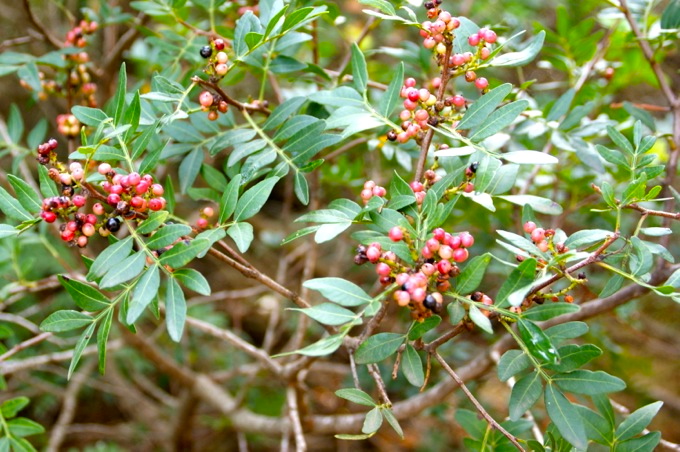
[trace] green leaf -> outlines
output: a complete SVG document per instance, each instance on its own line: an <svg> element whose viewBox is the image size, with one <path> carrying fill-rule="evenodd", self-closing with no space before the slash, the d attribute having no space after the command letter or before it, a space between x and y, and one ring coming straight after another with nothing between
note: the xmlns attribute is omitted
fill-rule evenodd
<svg viewBox="0 0 680 452"><path fill-rule="evenodd" d="M469 307L469 316L471 321L481 329L489 334L493 334L493 330L491 322L488 317L483 314L477 306L471 304Z"/></svg>
<svg viewBox="0 0 680 452"><path fill-rule="evenodd" d="M202 166L204 157L202 148L199 147L190 152L181 162L178 173L179 175L180 189L181 193L186 193L193 184Z"/></svg>
<svg viewBox="0 0 680 452"><path fill-rule="evenodd" d="M615 165L621 168L629 168L629 163L621 152L614 150L608 148L602 145L598 144L595 147L598 152L606 161Z"/></svg>
<svg viewBox="0 0 680 452"><path fill-rule="evenodd" d="M660 25L662 29L667 30L676 30L680 28L680 0L671 0L664 10L661 16L661 20Z"/></svg>
<svg viewBox="0 0 680 452"><path fill-rule="evenodd" d="M521 66L528 63L533 60L542 48L546 33L543 29L521 50L516 52L512 52L500 55L492 60L492 66Z"/></svg>
<svg viewBox="0 0 680 452"><path fill-rule="evenodd" d="M386 91L380 99L377 109L380 114L386 117L389 117L398 103L400 96L401 89L403 85L404 69L404 64L402 61L397 67L396 73L392 75L391 81Z"/></svg>
<svg viewBox="0 0 680 452"><path fill-rule="evenodd" d="M241 182L241 175L237 174L229 183L221 199L220 206L220 210L219 223L221 224L227 221L234 212L238 201L239 189Z"/></svg>
<svg viewBox="0 0 680 452"><path fill-rule="evenodd" d="M12 418L18 414L22 409L30 403L30 398L21 396L23 397L17 397L6 400L0 405L0 412L4 418L8 419Z"/></svg>
<svg viewBox="0 0 680 452"><path fill-rule="evenodd" d="M268 199L272 190L279 179L278 177L270 177L260 182L245 192L242 197L238 200L234 214L234 220L238 222L248 219L258 213Z"/></svg>
<svg viewBox="0 0 680 452"><path fill-rule="evenodd" d="M462 272L457 278L457 285L456 290L459 294L464 295L471 293L478 287L482 280L485 272L491 260L491 256L488 252L482 255L475 257L468 262Z"/></svg>
<svg viewBox="0 0 680 452"><path fill-rule="evenodd" d="M382 424L383 420L383 416L381 411L379 407L375 407L367 413L362 428L362 432L366 434L374 433L379 429Z"/></svg>
<svg viewBox="0 0 680 452"><path fill-rule="evenodd" d="M624 381L616 377L610 375L602 371L577 370L570 372L557 374L552 377L553 381L559 385L564 390L574 393L591 395L603 393L616 392L625 389L626 385Z"/></svg>
<svg viewBox="0 0 680 452"><path fill-rule="evenodd" d="M86 311L98 311L106 308L110 306L110 302L108 298L92 286L70 278L68 276L60 275L58 277L60 282L70 294L77 306Z"/></svg>
<svg viewBox="0 0 680 452"><path fill-rule="evenodd" d="M41 330L48 332L62 332L77 329L87 325L93 322L93 318L81 312L70 310L61 310L55 312L46 318L40 325Z"/></svg>
<svg viewBox="0 0 680 452"><path fill-rule="evenodd" d="M9 437L9 441L11 444L13 452L36 452L36 450L25 438L17 437Z"/></svg>
<svg viewBox="0 0 680 452"><path fill-rule="evenodd" d="M107 114L103 111L99 109L76 105L71 110L72 114L83 124L88 126L97 127L103 123L109 121L110 119Z"/></svg>
<svg viewBox="0 0 680 452"><path fill-rule="evenodd" d="M341 278L330 277L318 278L306 281L303 286L312 290L318 291L326 298L343 306L357 306L369 303L373 299L365 291L355 284Z"/></svg>
<svg viewBox="0 0 680 452"><path fill-rule="evenodd" d="M405 339L404 335L395 333L379 333L370 337L361 344L357 349L355 353L355 360L357 364L367 364L380 362L395 353Z"/></svg>
<svg viewBox="0 0 680 452"><path fill-rule="evenodd" d="M511 420L516 421L520 419L536 402L540 397L543 389L541 376L538 372L534 371L520 378L515 384L512 389L509 404L510 411L509 415Z"/></svg>
<svg viewBox="0 0 680 452"><path fill-rule="evenodd" d="M353 388L344 388L336 391L335 393L337 396L355 403L362 405L374 407L378 405L373 400L370 395L359 389Z"/></svg>
<svg viewBox="0 0 680 452"><path fill-rule="evenodd" d="M547 411L550 418L560 433L570 444L579 449L585 450L587 447L587 439L583 422L576 407L571 403L567 399L551 382L545 387L545 394L544 398Z"/></svg>
<svg viewBox="0 0 680 452"><path fill-rule="evenodd" d="M534 211L550 215L560 215L563 211L562 207L556 202L550 199L531 195L505 195L497 197L521 206L530 205Z"/></svg>
<svg viewBox="0 0 680 452"><path fill-rule="evenodd" d="M0 239L2 238L14 236L18 235L19 231L14 227L10 225L4 224L0 224Z"/></svg>
<svg viewBox="0 0 680 452"><path fill-rule="evenodd" d="M254 238L253 229L252 225L246 222L240 222L234 224L226 230L227 235L228 235L233 239L236 244L238 249L241 253L245 253L249 248Z"/></svg>
<svg viewBox="0 0 680 452"><path fill-rule="evenodd" d="M127 324L131 324L135 322L143 312L148 305L157 295L160 284L160 277L159 270L157 265L151 265L144 273L136 283L128 308L126 319Z"/></svg>
<svg viewBox="0 0 680 452"><path fill-rule="evenodd" d="M99 284L102 289L111 288L128 281L134 278L140 274L144 268L146 261L146 253L140 251L128 257L116 266L106 273Z"/></svg>
<svg viewBox="0 0 680 452"><path fill-rule="evenodd" d="M520 150L518 151L513 151L504 153L500 157L509 162L522 165L524 164L533 165L552 164L556 164L559 162L557 158L545 153L536 151L524 150Z"/></svg>
<svg viewBox="0 0 680 452"><path fill-rule="evenodd" d="M166 311L166 325L170 338L175 342L180 342L185 324L187 308L185 298L182 290L177 281L173 278L169 278L167 282L165 299Z"/></svg>
<svg viewBox="0 0 680 452"><path fill-rule="evenodd" d="M137 227L136 232L140 234L148 234L158 229L165 222L169 215L169 212L163 210L161 211L155 211L150 213L149 217L145 220Z"/></svg>
<svg viewBox="0 0 680 452"><path fill-rule="evenodd" d="M552 342L557 343L565 340L579 337L588 332L589 328L587 324L583 322L573 321L575 322L569 322L553 326L545 330L544 333L549 337Z"/></svg>
<svg viewBox="0 0 680 452"><path fill-rule="evenodd" d="M634 149L632 145L627 138L612 126L607 126L607 132L609 136L612 140L618 147L620 149L624 151L629 155L634 155Z"/></svg>
<svg viewBox="0 0 680 452"><path fill-rule="evenodd" d="M21 205L24 208L29 212L34 214L40 212L42 209L42 202L40 198L30 185L19 178L9 173L7 177L14 190Z"/></svg>
<svg viewBox="0 0 680 452"><path fill-rule="evenodd" d="M351 48L351 63L354 85L359 93L364 93L367 87L368 77L367 67L365 57L356 43L352 43Z"/></svg>
<svg viewBox="0 0 680 452"><path fill-rule="evenodd" d="M295 10L285 18L284 22L282 26L282 34L294 27L298 24L302 22L314 11L314 7L306 7L304 8L299 8Z"/></svg>
<svg viewBox="0 0 680 452"><path fill-rule="evenodd" d="M530 364L530 361L527 355L521 350L508 350L501 358L498 363L497 373L500 381L506 381L516 374L527 368Z"/></svg>
<svg viewBox="0 0 680 452"><path fill-rule="evenodd" d="M95 260L89 270L87 277L88 280L92 280L98 277L103 276L106 272L115 267L129 255L132 249L133 238L130 236L106 248Z"/></svg>
<svg viewBox="0 0 680 452"><path fill-rule="evenodd" d="M48 170L43 165L39 165L38 169L39 175L39 180L40 188L41 192L44 197L52 197L59 196L55 183L49 178L48 174Z"/></svg>
<svg viewBox="0 0 680 452"><path fill-rule="evenodd" d="M8 118L6 122L7 129L11 142L18 143L21 139L23 135L24 131L24 124L18 107L16 104L12 103L9 110L9 114Z"/></svg>
<svg viewBox="0 0 680 452"><path fill-rule="evenodd" d="M586 229L575 232L564 241L564 245L572 249L576 249L598 243L615 234L611 231L598 229Z"/></svg>
<svg viewBox="0 0 680 452"><path fill-rule="evenodd" d="M344 334L335 334L330 336L325 337L314 343L301 349L291 352L282 353L275 356L276 357L285 356L293 354L299 354L307 356L323 356L332 354L334 352L342 345Z"/></svg>
<svg viewBox="0 0 680 452"><path fill-rule="evenodd" d="M204 239L193 239L188 244L184 241L178 242L171 248L160 256L160 262L164 265L168 265L173 268L180 268L187 264L195 258L201 253L211 246L210 242Z"/></svg>
<svg viewBox="0 0 680 452"><path fill-rule="evenodd" d="M469 129L481 125L512 90L512 85L509 83L505 83L491 90L480 98L468 109L463 118L456 127L458 129Z"/></svg>
<svg viewBox="0 0 680 452"><path fill-rule="evenodd" d="M594 345L590 344L581 345L569 344L559 348L558 351L560 358L560 363L555 365L546 365L546 368L559 372L566 372L575 370L602 354L602 350Z"/></svg>
<svg viewBox="0 0 680 452"><path fill-rule="evenodd" d="M550 364L557 364L560 358L558 352L546 334L534 323L521 318L517 323L520 336L526 347L533 356Z"/></svg>
<svg viewBox="0 0 680 452"><path fill-rule="evenodd" d="M105 371L106 363L106 350L108 338L112 324L113 319L114 309L109 309L101 321L101 323L97 332L98 363L98 371L103 375Z"/></svg>
<svg viewBox="0 0 680 452"><path fill-rule="evenodd" d="M442 319L438 315L434 315L426 319L421 322L419 321L414 321L411 328L408 333L408 340L415 340L422 337L426 333L431 330L435 328L440 324Z"/></svg>
<svg viewBox="0 0 680 452"><path fill-rule="evenodd" d="M82 333L76 344L74 348L73 355L69 367L67 375L67 379L70 379L80 359L85 348L88 344L94 332L96 326L96 322L92 322L88 328Z"/></svg>
<svg viewBox="0 0 680 452"><path fill-rule="evenodd" d="M524 287L528 286L534 281L537 261L532 258L526 259L515 268L501 286L496 297L496 304L502 306L511 294Z"/></svg>
<svg viewBox="0 0 680 452"><path fill-rule="evenodd" d="M469 139L474 142L479 142L493 135L513 123L520 113L527 109L530 103L526 100L519 100L505 105L495 111L477 128L470 133L472 133Z"/></svg>
<svg viewBox="0 0 680 452"><path fill-rule="evenodd" d="M404 375L409 382L411 384L417 387L421 387L424 383L424 374L422 361L416 350L408 343L402 355L401 364L401 368Z"/></svg>
<svg viewBox="0 0 680 452"><path fill-rule="evenodd" d="M587 437L598 443L605 445L611 444L613 431L611 426L607 420L599 414L583 406L577 406L576 408L581 416Z"/></svg>
<svg viewBox="0 0 680 452"><path fill-rule="evenodd" d="M645 429L656 415L663 404L663 402L658 401L640 408L629 415L617 428L615 432L615 438L619 441L623 441L639 434Z"/></svg>
<svg viewBox="0 0 680 452"><path fill-rule="evenodd" d="M333 303L324 303L319 305L308 308L291 308L291 310L298 311L323 324L335 326L347 323L357 318L357 314L345 308L339 306Z"/></svg>
<svg viewBox="0 0 680 452"><path fill-rule="evenodd" d="M453 325L457 324L465 317L466 313L464 308L461 303L453 301L447 305L447 311L449 315L449 322Z"/></svg>
<svg viewBox="0 0 680 452"><path fill-rule="evenodd" d="M175 278L184 286L202 295L207 296L211 294L211 289L208 281L203 275L194 269L187 268L183 268L174 271L171 275Z"/></svg>
<svg viewBox="0 0 680 452"><path fill-rule="evenodd" d="M576 92L572 87L564 93L560 97L553 105L546 117L546 121L555 121L562 117L568 112Z"/></svg>
<svg viewBox="0 0 680 452"><path fill-rule="evenodd" d="M26 418L22 417L14 419L7 422L10 432L13 436L22 437L34 435L44 433L45 431L44 427L36 422Z"/></svg>
<svg viewBox="0 0 680 452"><path fill-rule="evenodd" d="M523 318L534 321L543 321L562 315L577 312L581 309L579 305L567 303L546 303L544 304L533 307L522 314Z"/></svg>
<svg viewBox="0 0 680 452"><path fill-rule="evenodd" d="M3 188L0 186L0 209L7 217L21 222L33 220L33 216L29 214L21 204Z"/></svg>
<svg viewBox="0 0 680 452"><path fill-rule="evenodd" d="M401 439L404 439L404 434L402 429L398 422L398 421L390 408L383 408L382 412L385 418L395 431L399 435Z"/></svg>
<svg viewBox="0 0 680 452"><path fill-rule="evenodd" d="M357 441L360 440L364 440L370 438L375 434L373 433L369 434L337 434L333 436L336 438L342 440L353 440Z"/></svg>
<svg viewBox="0 0 680 452"><path fill-rule="evenodd" d="M359 0L359 3L372 7L377 9L383 13L389 15L396 15L396 11L393 6L389 1L385 0Z"/></svg>
<svg viewBox="0 0 680 452"><path fill-rule="evenodd" d="M123 62L119 70L118 86L114 97L112 101L112 104L114 108L113 115L114 121L116 125L120 125L122 121L124 112L126 92L127 79L126 68L126 64L127 63Z"/></svg>
<svg viewBox="0 0 680 452"><path fill-rule="evenodd" d="M299 201L304 205L308 205L309 201L309 192L307 180L302 172L296 172L294 178L294 191Z"/></svg>
<svg viewBox="0 0 680 452"><path fill-rule="evenodd" d="M616 444L614 448L614 452L651 452L655 450L661 439L661 433L657 431L658 432L651 432L639 438L631 439Z"/></svg>

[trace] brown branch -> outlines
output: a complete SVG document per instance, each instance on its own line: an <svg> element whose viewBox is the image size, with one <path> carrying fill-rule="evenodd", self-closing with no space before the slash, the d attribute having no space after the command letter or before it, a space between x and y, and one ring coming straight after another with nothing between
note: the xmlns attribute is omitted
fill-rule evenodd
<svg viewBox="0 0 680 452"><path fill-rule="evenodd" d="M580 269L600 260L601 256L607 248L619 238L620 234L616 231L612 236L608 237L602 245L587 258L576 264L566 269L563 274L557 274L544 282L531 289L525 298L530 296L551 285L568 274L570 274Z"/></svg>
<svg viewBox="0 0 680 452"><path fill-rule="evenodd" d="M422 179L429 150L434 134L434 128L430 127L425 134L421 143L419 158L416 167L416 171L414 180L419 181ZM442 60L441 82L436 95L438 101L442 101L444 98L446 88L452 74L448 67L448 63L453 47L453 43L447 43L445 53Z"/></svg>
<svg viewBox="0 0 680 452"><path fill-rule="evenodd" d="M30 5L29 0L22 0L23 7L26 12L31 23L54 47L59 48L63 48L63 43L59 40L50 34L46 28L39 22L37 18L34 14L32 10Z"/></svg>
<svg viewBox="0 0 680 452"><path fill-rule="evenodd" d="M0 52L4 52L8 48L14 46L25 44L31 42L35 39L33 36L23 36L19 37L4 40L4 41L0 42Z"/></svg>
<svg viewBox="0 0 680 452"><path fill-rule="evenodd" d="M202 79L198 76L194 76L190 80L205 88L208 88L216 92L227 103L235 107L240 111L244 111L250 113L257 112L262 113L268 116L272 112L261 103L253 104L255 103L241 103L227 94L218 84L211 81Z"/></svg>
<svg viewBox="0 0 680 452"><path fill-rule="evenodd" d="M385 384L380 374L380 370L377 364L370 364L366 366L369 372L369 373L374 380L378 389L381 398L384 404L392 406L392 402L391 402L387 393Z"/></svg>
<svg viewBox="0 0 680 452"><path fill-rule="evenodd" d="M48 332L44 332L39 334L16 345L0 356L0 362L7 360L10 357L20 352L53 336L53 333Z"/></svg>
<svg viewBox="0 0 680 452"><path fill-rule="evenodd" d="M445 370L456 382L467 397L473 404L482 417L484 418L491 427L497 430L505 436L519 451L524 451L524 449L519 443L516 438L500 425L485 409L469 390L466 386L464 382L446 362L438 352L434 352L435 357Z"/></svg>
<svg viewBox="0 0 680 452"><path fill-rule="evenodd" d="M468 330L467 329L464 323L459 323L453 328L434 340L424 346L423 349L430 353L434 352L440 346L457 336Z"/></svg>
<svg viewBox="0 0 680 452"><path fill-rule="evenodd" d="M622 206L625 208L632 209L640 212L644 215L657 216L670 219L676 220L680 220L680 212L670 212L655 210L648 209L641 206L635 203Z"/></svg>
<svg viewBox="0 0 680 452"><path fill-rule="evenodd" d="M298 395L295 387L290 384L287 388L286 392L288 408L288 415L293 428L296 446L296 452L304 452L307 450L307 446L301 421L298 407L297 398Z"/></svg>

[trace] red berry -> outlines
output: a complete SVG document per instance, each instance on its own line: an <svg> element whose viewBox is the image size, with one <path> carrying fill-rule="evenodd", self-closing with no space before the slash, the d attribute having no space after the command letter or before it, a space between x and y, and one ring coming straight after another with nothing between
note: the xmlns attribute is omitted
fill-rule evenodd
<svg viewBox="0 0 680 452"><path fill-rule="evenodd" d="M84 206L86 202L86 198L84 196L80 195L76 195L72 197L73 206L74 204L76 207L80 207Z"/></svg>
<svg viewBox="0 0 680 452"><path fill-rule="evenodd" d="M158 184L154 184L152 185L151 186L151 191L154 196L162 196L164 193L164 189L162 185Z"/></svg>
<svg viewBox="0 0 680 452"><path fill-rule="evenodd" d="M396 226L390 229L388 235L391 241L398 242L402 240L404 236L403 231L400 227Z"/></svg>
<svg viewBox="0 0 680 452"><path fill-rule="evenodd" d="M199 96L199 103L204 107L210 107L213 103L214 99L213 95L209 92L207 91L203 91Z"/></svg>
<svg viewBox="0 0 680 452"><path fill-rule="evenodd" d="M414 193L422 192L424 189L424 187L422 183L418 181L414 181L410 183L410 186Z"/></svg>
<svg viewBox="0 0 680 452"><path fill-rule="evenodd" d="M217 39L215 39L214 42L215 47L219 52L219 50L223 50L225 47L225 42L223 39L219 38Z"/></svg>
<svg viewBox="0 0 680 452"><path fill-rule="evenodd" d="M443 259L437 263L437 268L438 272L442 275L448 275L452 267L451 261Z"/></svg>
<svg viewBox="0 0 680 452"><path fill-rule="evenodd" d="M107 203L110 205L115 206L120 202L121 198L119 194L115 194L111 193L113 194L108 195L107 199Z"/></svg>
<svg viewBox="0 0 680 452"><path fill-rule="evenodd" d="M433 235L434 239L438 240L439 242L443 242L446 236L446 232L441 228L437 228L433 230Z"/></svg>
<svg viewBox="0 0 680 452"><path fill-rule="evenodd" d="M382 253L380 249L372 245L367 248L366 252L366 256L370 263L376 263L380 258Z"/></svg>
<svg viewBox="0 0 680 452"><path fill-rule="evenodd" d="M469 253L466 248L460 248L453 251L453 258L455 262L459 263L463 262L468 259Z"/></svg>
<svg viewBox="0 0 680 452"><path fill-rule="evenodd" d="M130 199L130 204L133 208L137 209L141 208L144 204L144 199L139 196L135 196Z"/></svg>
<svg viewBox="0 0 680 452"><path fill-rule="evenodd" d="M207 219L203 218L199 218L196 223L197 224L197 228L202 230L207 228L208 227L208 223Z"/></svg>
<svg viewBox="0 0 680 452"><path fill-rule="evenodd" d="M481 77L475 80L475 85L479 90L483 90L487 88L489 85L489 83L487 79L483 77Z"/></svg>
<svg viewBox="0 0 680 452"><path fill-rule="evenodd" d="M531 233L531 239L536 243L537 243L545 239L545 230L542 228L535 228Z"/></svg>
<svg viewBox="0 0 680 452"><path fill-rule="evenodd" d="M71 230L67 228L68 229L63 229L65 230L61 232L61 237L63 241L69 242L74 239L75 235L74 231Z"/></svg>
<svg viewBox="0 0 680 452"><path fill-rule="evenodd" d="M467 248L471 247L474 243L474 239L472 235L466 232L464 232L459 235L461 241L461 245L466 248Z"/></svg>
<svg viewBox="0 0 680 452"><path fill-rule="evenodd" d="M532 221L527 221L523 226L524 231L529 234L530 234L536 229L537 225Z"/></svg>
<svg viewBox="0 0 680 452"><path fill-rule="evenodd" d="M478 34L473 34L475 35L470 35L468 38L468 42L470 46L475 47L480 43L480 38Z"/></svg>
<svg viewBox="0 0 680 452"><path fill-rule="evenodd" d="M53 223L57 219L57 215L53 212L47 211L42 211L41 216L45 222L49 223Z"/></svg>
<svg viewBox="0 0 680 452"><path fill-rule="evenodd" d="M148 208L153 211L158 211L162 209L162 203L159 198L153 198L148 201Z"/></svg>
<svg viewBox="0 0 680 452"><path fill-rule="evenodd" d="M389 276L391 269L389 265L383 262L379 262L376 266L376 271L378 275L383 276Z"/></svg>

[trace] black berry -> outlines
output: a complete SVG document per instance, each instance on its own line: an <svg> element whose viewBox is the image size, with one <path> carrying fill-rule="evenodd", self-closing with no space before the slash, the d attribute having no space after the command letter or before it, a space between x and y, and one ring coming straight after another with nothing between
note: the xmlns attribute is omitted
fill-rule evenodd
<svg viewBox="0 0 680 452"><path fill-rule="evenodd" d="M112 232L116 232L120 229L121 225L121 220L115 217L114 217L107 219L106 225L106 229L107 229Z"/></svg>
<svg viewBox="0 0 680 452"><path fill-rule="evenodd" d="M204 58L209 58L212 54L212 50L211 46L205 45L207 46L203 46L200 50L200 55Z"/></svg>
<svg viewBox="0 0 680 452"><path fill-rule="evenodd" d="M433 311L436 309L437 303L436 299L434 298L432 294L428 294L425 298L423 302L423 306L428 309Z"/></svg>

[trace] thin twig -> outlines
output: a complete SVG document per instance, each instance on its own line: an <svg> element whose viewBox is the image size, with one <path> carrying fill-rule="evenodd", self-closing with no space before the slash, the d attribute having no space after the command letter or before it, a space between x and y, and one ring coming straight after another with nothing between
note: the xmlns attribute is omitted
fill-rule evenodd
<svg viewBox="0 0 680 452"><path fill-rule="evenodd" d="M296 452L304 452L307 450L307 446L300 418L297 400L297 391L295 387L289 384L286 391L288 408L288 415L292 424L296 445Z"/></svg>
<svg viewBox="0 0 680 452"><path fill-rule="evenodd" d="M509 439L516 448L521 451L525 450L519 443L515 437L506 430L491 416L489 414L481 404L468 389L461 378L456 373L437 352L433 352L436 358L445 370L456 382L481 415L482 415L492 428L496 429Z"/></svg>
<svg viewBox="0 0 680 452"><path fill-rule="evenodd" d="M63 43L59 40L50 34L46 28L39 22L37 18L34 14L31 8L30 4L28 0L22 0L22 3L32 25L56 48L63 48Z"/></svg>

